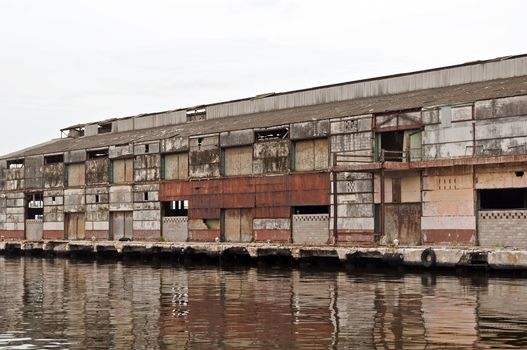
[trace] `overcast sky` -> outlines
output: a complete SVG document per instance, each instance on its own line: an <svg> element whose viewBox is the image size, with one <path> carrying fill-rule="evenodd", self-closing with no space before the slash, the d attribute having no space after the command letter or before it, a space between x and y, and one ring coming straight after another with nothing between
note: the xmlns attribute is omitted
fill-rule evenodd
<svg viewBox="0 0 527 350"><path fill-rule="evenodd" d="M60 136L59 129L73 124L178 108L251 96L262 93L283 91L515 54L527 53L527 1L385 1L231 0L187 0L0 0L0 155Z"/></svg>

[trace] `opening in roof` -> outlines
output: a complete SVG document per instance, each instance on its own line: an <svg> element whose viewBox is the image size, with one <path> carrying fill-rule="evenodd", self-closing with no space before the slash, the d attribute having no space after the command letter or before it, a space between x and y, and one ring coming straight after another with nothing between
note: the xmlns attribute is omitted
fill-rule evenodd
<svg viewBox="0 0 527 350"><path fill-rule="evenodd" d="M98 127L98 134L103 134L112 132L112 123L106 123L104 124L99 124Z"/></svg>
<svg viewBox="0 0 527 350"><path fill-rule="evenodd" d="M203 107L198 107L200 108L188 109L186 112L187 121L198 121L205 120L206 118L206 109Z"/></svg>
<svg viewBox="0 0 527 350"><path fill-rule="evenodd" d="M55 155L45 156L44 159L45 164L52 164L63 163L64 161L64 155L62 154L58 154L60 155Z"/></svg>

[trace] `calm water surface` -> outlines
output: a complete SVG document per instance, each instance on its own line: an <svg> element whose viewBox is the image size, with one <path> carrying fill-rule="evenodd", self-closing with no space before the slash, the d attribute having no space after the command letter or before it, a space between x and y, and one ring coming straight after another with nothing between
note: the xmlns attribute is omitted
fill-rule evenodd
<svg viewBox="0 0 527 350"><path fill-rule="evenodd" d="M91 349L95 348L140 349L363 349L527 348L527 279L374 274L262 268L222 269L211 267L156 266L113 262L109 263L81 262L62 259L16 258L0 258L0 349Z"/></svg>

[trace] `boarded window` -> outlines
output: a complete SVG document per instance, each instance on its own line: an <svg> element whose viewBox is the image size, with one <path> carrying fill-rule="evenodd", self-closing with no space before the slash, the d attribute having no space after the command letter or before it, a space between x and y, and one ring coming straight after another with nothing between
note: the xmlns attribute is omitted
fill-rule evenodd
<svg viewBox="0 0 527 350"><path fill-rule="evenodd" d="M134 162L133 157L129 159L121 159L112 161L112 183L118 184L123 183L128 183L133 182L134 168Z"/></svg>
<svg viewBox="0 0 527 350"><path fill-rule="evenodd" d="M222 165L222 174L226 176L247 175L252 174L253 148L252 146L245 146L243 147L237 147L225 148L223 152Z"/></svg>
<svg viewBox="0 0 527 350"><path fill-rule="evenodd" d="M297 141L294 145L294 171L304 171L323 170L328 168L329 151L328 148L328 139L313 139L315 140Z"/></svg>
<svg viewBox="0 0 527 350"><path fill-rule="evenodd" d="M164 155L162 167L163 167L163 179L170 180L186 180L188 177L188 153L178 153L174 154L170 154Z"/></svg>
<svg viewBox="0 0 527 350"><path fill-rule="evenodd" d="M72 187L85 185L85 164L83 163L77 163L75 164L69 164L67 167L66 176L67 176L66 180L67 186Z"/></svg>

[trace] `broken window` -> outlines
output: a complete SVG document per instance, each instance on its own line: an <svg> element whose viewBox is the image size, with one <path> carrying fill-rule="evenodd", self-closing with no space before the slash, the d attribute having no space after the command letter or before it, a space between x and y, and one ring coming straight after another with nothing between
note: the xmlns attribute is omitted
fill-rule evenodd
<svg viewBox="0 0 527 350"><path fill-rule="evenodd" d="M278 129L255 131L256 140L259 141L276 140L287 139L289 135L289 129L287 128L280 128Z"/></svg>
<svg viewBox="0 0 527 350"><path fill-rule="evenodd" d="M180 153L168 154L164 155L161 159L161 171L162 179L169 180L186 180L188 177L188 153Z"/></svg>
<svg viewBox="0 0 527 350"><path fill-rule="evenodd" d="M14 160L11 160L7 161L7 167L10 169L19 169L24 167L24 159L18 159Z"/></svg>
<svg viewBox="0 0 527 350"><path fill-rule="evenodd" d="M44 159L44 163L47 164L54 164L63 163L64 161L64 155L62 154L58 154L60 155L53 155L45 156Z"/></svg>
<svg viewBox="0 0 527 350"><path fill-rule="evenodd" d="M479 209L484 210L516 209L527 209L527 188L509 188L505 189L491 189L479 190Z"/></svg>
<svg viewBox="0 0 527 350"><path fill-rule="evenodd" d="M188 200L179 200L181 201L177 201L163 202L163 213L165 217L171 217L188 216Z"/></svg>
<svg viewBox="0 0 527 350"><path fill-rule="evenodd" d="M221 167L221 171L222 175L227 176L233 176L248 175L252 174L253 154L253 146L244 146L240 147L231 147L222 149Z"/></svg>
<svg viewBox="0 0 527 350"><path fill-rule="evenodd" d="M110 167L110 178L112 183L117 184L125 183L129 183L133 182L134 170L134 159L132 158L125 159L113 160Z"/></svg>
<svg viewBox="0 0 527 350"><path fill-rule="evenodd" d="M94 159L107 158L108 156L108 151L107 149L105 150L100 150L88 151L87 154L87 158L90 159Z"/></svg>
<svg viewBox="0 0 527 350"><path fill-rule="evenodd" d="M206 118L206 109L203 107L196 107L198 108L188 109L186 112L187 122L198 121L205 120Z"/></svg>
<svg viewBox="0 0 527 350"><path fill-rule="evenodd" d="M329 214L329 206L297 206L293 208L293 214L297 215L312 214Z"/></svg>
<svg viewBox="0 0 527 350"><path fill-rule="evenodd" d="M43 192L33 193L27 196L27 202L26 219L33 220L42 220L44 212L43 211L44 206L43 197Z"/></svg>
<svg viewBox="0 0 527 350"><path fill-rule="evenodd" d="M293 169L296 171L304 171L323 170L328 168L329 153L328 138L320 139L297 141L293 144L294 149L293 156Z"/></svg>
<svg viewBox="0 0 527 350"><path fill-rule="evenodd" d="M422 138L422 133L421 129L404 130L384 132L380 132L375 135L375 152L376 160L380 162L382 154L385 161L393 161L397 162L421 160Z"/></svg>

